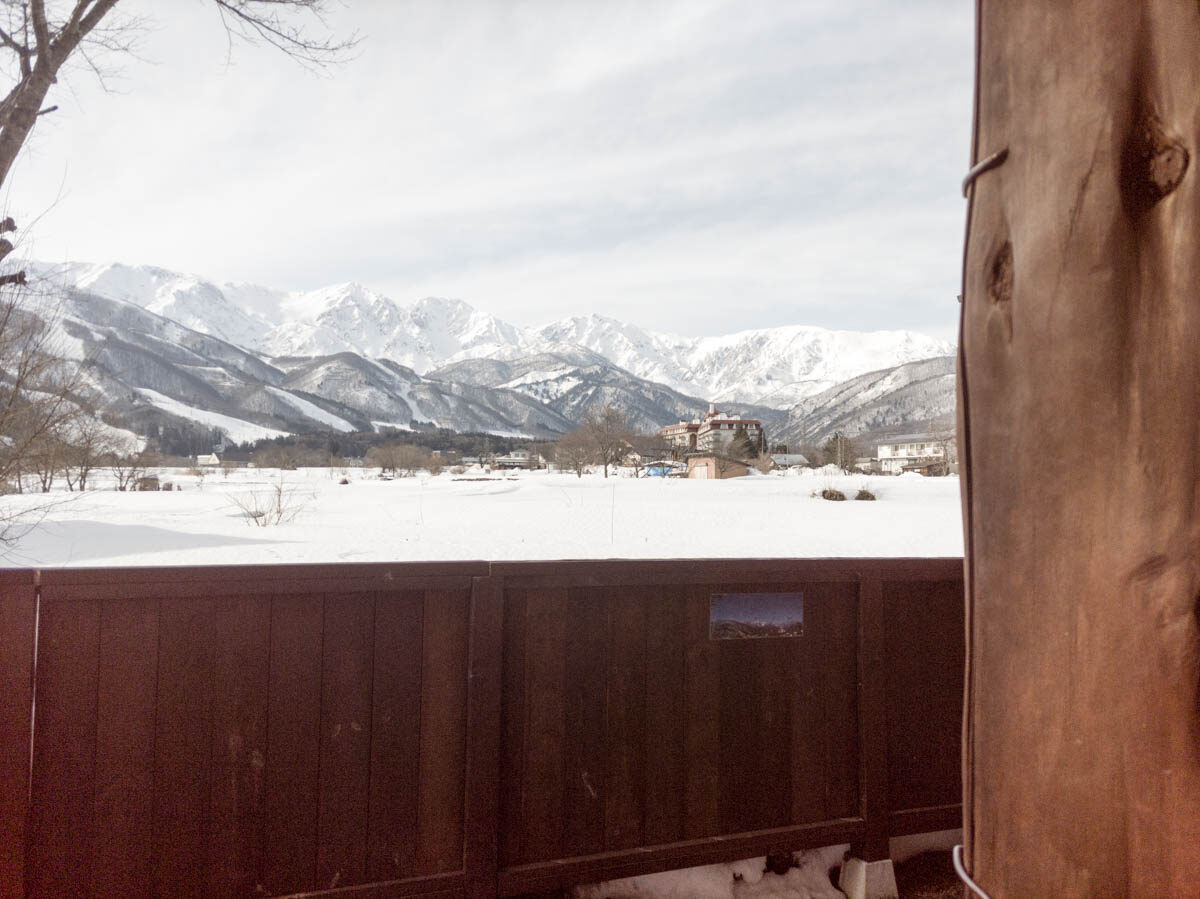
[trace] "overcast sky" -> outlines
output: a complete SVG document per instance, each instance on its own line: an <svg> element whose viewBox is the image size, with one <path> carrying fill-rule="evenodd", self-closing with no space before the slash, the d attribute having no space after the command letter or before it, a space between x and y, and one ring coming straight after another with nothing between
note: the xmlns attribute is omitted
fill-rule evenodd
<svg viewBox="0 0 1200 899"><path fill-rule="evenodd" d="M964 207L958 184L968 165L972 83L972 9L968 0L633 0L352 0L329 19L335 32L363 34L354 60L316 75L268 48L229 45L209 0L125 0L118 6L151 19L136 58L108 62L120 72L104 93L89 72L76 68L50 96L61 109L43 117L8 183L7 210L31 228L28 249L38 259L148 263L210 277L302 290L355 279L404 303L426 295L458 297L520 325L593 312L696 336L790 323L859 329L908 328L952 338L956 325Z"/></svg>

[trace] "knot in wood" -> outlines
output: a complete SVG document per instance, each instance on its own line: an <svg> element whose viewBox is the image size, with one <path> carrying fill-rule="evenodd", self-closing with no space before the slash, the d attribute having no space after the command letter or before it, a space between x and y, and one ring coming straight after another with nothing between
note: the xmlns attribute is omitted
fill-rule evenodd
<svg viewBox="0 0 1200 899"><path fill-rule="evenodd" d="M1014 274L1013 267L1013 249L1010 241L1005 241L996 253L989 268L987 288L989 300L995 304L1005 303L1011 300L1013 289Z"/></svg>
<svg viewBox="0 0 1200 899"><path fill-rule="evenodd" d="M1182 141L1168 134L1157 114L1153 112L1145 112L1138 118L1126 148L1125 170L1123 180L1126 193L1134 208L1152 205L1175 190L1183 179L1189 164L1189 154Z"/></svg>

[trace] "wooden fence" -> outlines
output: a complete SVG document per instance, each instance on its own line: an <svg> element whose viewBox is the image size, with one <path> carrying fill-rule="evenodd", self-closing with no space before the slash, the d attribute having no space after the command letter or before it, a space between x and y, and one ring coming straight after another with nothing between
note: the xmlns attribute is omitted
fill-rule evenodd
<svg viewBox="0 0 1200 899"><path fill-rule="evenodd" d="M289 894L480 897L554 891L576 883L850 841L866 858L886 858L888 837L960 826L959 748L963 647L961 559L540 562L72 570L0 574L0 895L244 896ZM716 593L801 593L802 636L714 641L709 635L710 598Z"/></svg>

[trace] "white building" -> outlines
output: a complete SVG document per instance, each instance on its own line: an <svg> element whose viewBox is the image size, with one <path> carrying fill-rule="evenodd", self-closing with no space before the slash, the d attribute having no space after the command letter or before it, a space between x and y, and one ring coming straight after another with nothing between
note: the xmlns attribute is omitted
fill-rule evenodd
<svg viewBox="0 0 1200 899"><path fill-rule="evenodd" d="M884 474L899 474L907 468L915 468L934 463L952 464L957 461L953 438L943 439L927 435L903 435L895 438L893 442L877 445L877 456L879 468Z"/></svg>

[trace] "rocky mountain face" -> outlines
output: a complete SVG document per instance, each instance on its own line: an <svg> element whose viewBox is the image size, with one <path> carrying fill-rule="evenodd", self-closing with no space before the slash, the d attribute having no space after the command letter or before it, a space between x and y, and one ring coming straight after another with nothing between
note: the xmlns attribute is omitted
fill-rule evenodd
<svg viewBox="0 0 1200 899"><path fill-rule="evenodd" d="M287 292L241 283L217 283L153 266L67 264L30 266L44 296L61 297L58 317L66 351L91 363L92 379L114 410L134 421L190 421L226 431L234 440L286 432L428 426L550 437L574 428L585 414L611 402L627 412L636 426L646 430L699 414L713 401L728 411L763 420L771 440L820 432L826 419L841 428L919 415L953 397L953 381L929 382L923 406L915 393L871 407L862 391L878 390L879 370L894 371L897 386L928 359L953 352L953 346L913 332L846 332L796 326L742 332L722 337L686 338L656 333L600 316L570 318L535 329L517 327L456 300L426 298L404 306L355 282L308 292Z"/></svg>
<svg viewBox="0 0 1200 899"><path fill-rule="evenodd" d="M926 433L954 428L955 409L955 357L942 356L863 374L800 402L789 411L787 421L779 432L779 440L798 444L822 444L837 431L845 434L883 437L897 432Z"/></svg>

